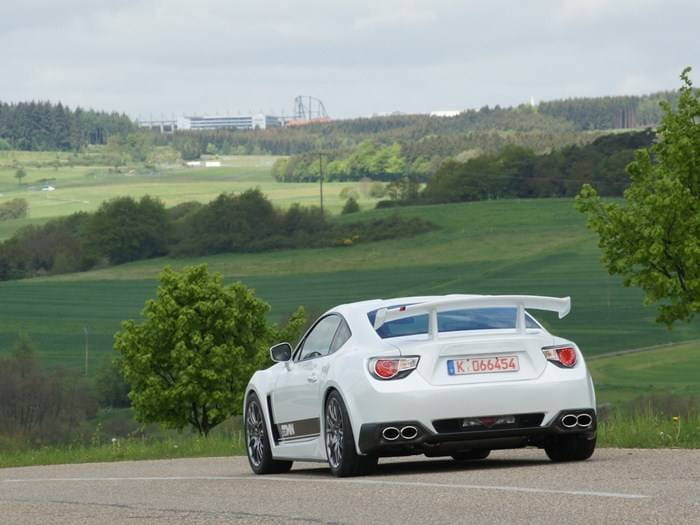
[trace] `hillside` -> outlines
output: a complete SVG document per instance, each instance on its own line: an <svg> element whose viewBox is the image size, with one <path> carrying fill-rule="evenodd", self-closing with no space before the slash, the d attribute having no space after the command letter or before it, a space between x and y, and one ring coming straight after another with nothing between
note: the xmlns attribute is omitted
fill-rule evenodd
<svg viewBox="0 0 700 525"><path fill-rule="evenodd" d="M573 313L561 322L548 315L538 315L554 332L577 341L587 355L668 342L700 338L700 323L679 325L670 332L654 322L655 309L642 306L642 294L636 289L625 289L618 278L610 278L601 266L595 240L568 199L495 201L403 208L398 213L424 217L442 227L437 231L412 238L344 247L219 256L184 260L156 259L85 273L0 283L0 347L6 348L20 330L32 336L47 362L82 367L84 347L83 327L88 327L92 369L111 351L112 337L122 320L137 317L146 299L154 295L158 273L166 263L178 267L206 260L212 269L223 273L230 280L240 280L255 288L258 294L272 305L272 318L282 319L301 303L315 314L337 303L377 297L464 292L485 293L524 293L572 296ZM390 215L392 210L371 210L351 219Z"/></svg>
<svg viewBox="0 0 700 525"><path fill-rule="evenodd" d="M104 200L127 195L137 198L146 195L158 197L169 207L187 201L208 202L224 192L238 192L257 186L278 206L286 207L295 202L318 205L320 188L315 184L288 184L276 182L271 174L271 167L278 157L266 156L218 156L221 167L185 167L175 161L165 162L152 169L136 166L121 167L118 171L97 163L93 158L100 153L75 155L69 153L0 151L0 204L18 197L29 202L29 219L0 221L0 241L8 238L19 228L27 224L41 222L80 211L95 211ZM338 196L342 189L351 186L356 190L362 208L373 207L377 199L369 198L358 182L338 182L324 184L324 205L332 212L339 212L344 201ZM23 166L27 174L22 185L18 184L15 174L17 164ZM42 191L43 181L47 181L56 191ZM166 148L158 148L162 156L173 153ZM92 152L100 152L101 148L92 148Z"/></svg>
<svg viewBox="0 0 700 525"><path fill-rule="evenodd" d="M596 387L597 396L600 403L613 403L630 400L643 396L667 396L672 395L681 398L695 397L700 398L700 344L700 340L686 343L649 349L642 351L612 356L602 356L588 362Z"/></svg>

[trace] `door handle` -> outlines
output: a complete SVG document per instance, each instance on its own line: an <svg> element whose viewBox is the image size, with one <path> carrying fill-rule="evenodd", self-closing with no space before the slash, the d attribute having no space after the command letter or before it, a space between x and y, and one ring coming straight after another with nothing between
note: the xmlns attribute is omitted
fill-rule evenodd
<svg viewBox="0 0 700 525"><path fill-rule="evenodd" d="M316 373L312 373L307 377L307 381L310 383L315 383L318 379Z"/></svg>

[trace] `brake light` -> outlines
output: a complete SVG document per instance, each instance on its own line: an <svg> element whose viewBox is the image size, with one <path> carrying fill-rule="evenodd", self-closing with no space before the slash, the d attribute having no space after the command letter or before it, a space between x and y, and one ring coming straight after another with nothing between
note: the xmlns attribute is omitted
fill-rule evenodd
<svg viewBox="0 0 700 525"><path fill-rule="evenodd" d="M369 360L369 371L373 377L383 380L398 379L405 377L411 373L417 366L420 358L416 356L414 357L386 358L374 358Z"/></svg>
<svg viewBox="0 0 700 525"><path fill-rule="evenodd" d="M575 366L577 359L576 349L570 345L563 345L565 346L546 347L542 348L542 352L547 360L554 363L559 366L569 368Z"/></svg>

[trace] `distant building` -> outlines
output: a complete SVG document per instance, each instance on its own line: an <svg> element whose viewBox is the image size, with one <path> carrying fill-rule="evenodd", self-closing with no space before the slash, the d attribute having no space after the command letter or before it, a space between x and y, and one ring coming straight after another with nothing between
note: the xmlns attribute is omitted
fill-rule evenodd
<svg viewBox="0 0 700 525"><path fill-rule="evenodd" d="M230 129L246 130L263 129L282 126L286 124L284 117L274 116L263 114L255 114L253 115L221 116L187 116L181 117L176 120L151 120L138 122L139 127L146 128L163 133L172 133L178 130L207 130Z"/></svg>
<svg viewBox="0 0 700 525"><path fill-rule="evenodd" d="M156 131L162 133L170 134L175 132L177 128L177 121L173 119L174 120L138 120L137 123L140 128L147 128L152 131Z"/></svg>
<svg viewBox="0 0 700 525"><path fill-rule="evenodd" d="M432 111L430 114L431 117L454 117L458 115L463 112L460 110L441 110L437 111Z"/></svg>
<svg viewBox="0 0 700 525"><path fill-rule="evenodd" d="M253 115L223 116L186 116L177 119L177 130L203 130L234 129L245 130L264 129L272 127L279 127L285 124L282 117L261 114Z"/></svg>

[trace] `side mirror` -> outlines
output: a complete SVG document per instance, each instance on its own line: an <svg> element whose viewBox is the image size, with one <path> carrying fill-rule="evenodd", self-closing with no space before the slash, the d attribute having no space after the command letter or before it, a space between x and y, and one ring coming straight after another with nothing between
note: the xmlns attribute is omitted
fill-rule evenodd
<svg viewBox="0 0 700 525"><path fill-rule="evenodd" d="M292 354L293 350L291 344L287 342L283 342L273 346L270 349L270 354L272 361L277 362L287 362L292 358Z"/></svg>

